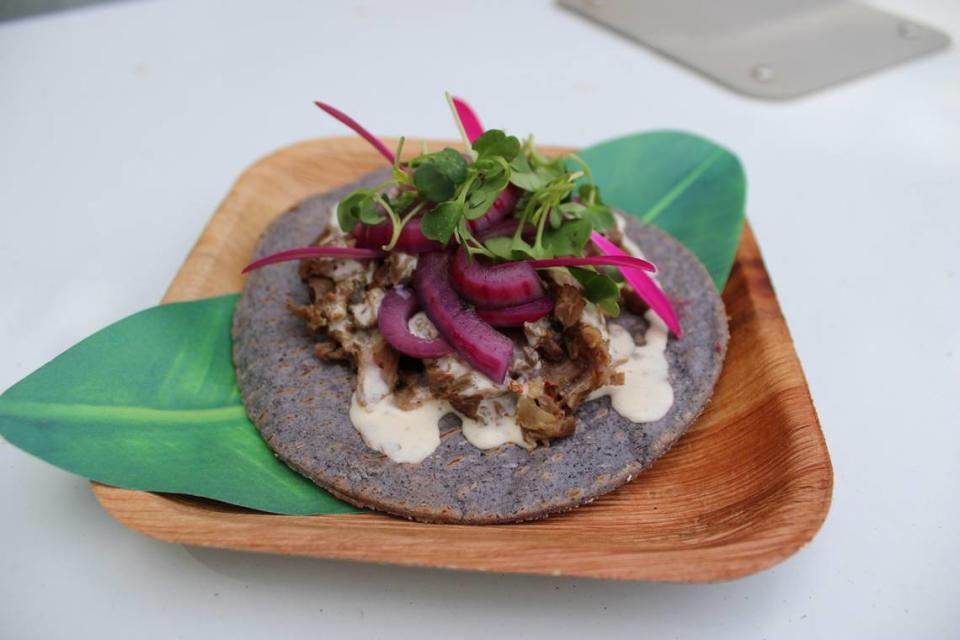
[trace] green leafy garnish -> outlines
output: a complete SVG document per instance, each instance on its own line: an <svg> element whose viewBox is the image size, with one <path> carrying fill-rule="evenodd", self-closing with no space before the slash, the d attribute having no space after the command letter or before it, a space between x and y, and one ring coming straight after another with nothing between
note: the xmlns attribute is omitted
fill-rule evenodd
<svg viewBox="0 0 960 640"><path fill-rule="evenodd" d="M514 159L520 152L521 148L519 141L516 137L507 135L501 130L493 129L487 131L475 141L472 144L473 148L477 153L479 158L484 158L501 157L508 163Z"/></svg>
<svg viewBox="0 0 960 640"><path fill-rule="evenodd" d="M515 259L514 255L513 246L514 238L510 237L496 237L487 240L484 244L488 251L492 253L494 257L509 261Z"/></svg>
<svg viewBox="0 0 960 640"><path fill-rule="evenodd" d="M383 213L378 209L374 191L367 189L361 189L352 193L339 202L337 210L338 222L342 230L349 232L359 223L370 224L378 224L384 220Z"/></svg>
<svg viewBox="0 0 960 640"><path fill-rule="evenodd" d="M477 219L489 211L500 192L509 185L510 169L503 156L481 156L473 166L475 172L463 198L465 206L464 213L469 220Z"/></svg>
<svg viewBox="0 0 960 640"><path fill-rule="evenodd" d="M583 255L583 251L592 229L590 221L580 218L564 222L556 228L545 232L543 242L545 253L542 257L578 256Z"/></svg>
<svg viewBox="0 0 960 640"><path fill-rule="evenodd" d="M421 229L427 238L446 244L457 227L464 213L464 207L462 203L455 201L443 203L433 208L425 214L421 223Z"/></svg>
<svg viewBox="0 0 960 640"><path fill-rule="evenodd" d="M584 298L596 304L606 313L612 317L618 317L620 312L619 303L619 285L609 276L590 269L575 267L568 267L571 274L576 278L583 288Z"/></svg>
<svg viewBox="0 0 960 640"><path fill-rule="evenodd" d="M403 227L415 216L425 212L419 226L425 238L445 244L453 241L464 246L469 253L501 260L538 259L572 256L582 257L591 233L607 231L616 225L613 214L603 201L586 163L573 153L551 158L538 153L530 136L523 141L498 129L483 130L474 122L469 136L449 95L452 113L466 148L462 151L452 148L430 153L425 149L405 166L399 162L405 139L400 138L389 181L372 189L361 189L347 196L338 206L338 218L343 229L349 231L359 224L378 224L389 218L393 226L392 240L382 248L389 251L396 245ZM520 194L512 213L517 226L512 236L479 240L473 234L473 222L488 214L495 206L500 195L509 188ZM579 278L588 298L612 314L618 314L619 282L607 274L589 269L579 269Z"/></svg>
<svg viewBox="0 0 960 640"><path fill-rule="evenodd" d="M600 205L590 205L581 215L582 219L587 220L595 231L601 232L609 230L615 226L616 222L612 212L608 207Z"/></svg>
<svg viewBox="0 0 960 640"><path fill-rule="evenodd" d="M467 162L463 155L451 148L446 148L439 152L419 156L410 164L417 170L412 181L422 197L431 202L439 203L450 199L467 178L468 170Z"/></svg>
<svg viewBox="0 0 960 640"><path fill-rule="evenodd" d="M511 173L510 182L521 189L528 191L535 191L541 188L546 184L546 180L535 172L530 165L525 155L518 155L511 163Z"/></svg>
<svg viewBox="0 0 960 640"><path fill-rule="evenodd" d="M387 200L394 211L398 214L403 214L409 210L419 199L417 191L412 190L405 190L392 197L388 197Z"/></svg>

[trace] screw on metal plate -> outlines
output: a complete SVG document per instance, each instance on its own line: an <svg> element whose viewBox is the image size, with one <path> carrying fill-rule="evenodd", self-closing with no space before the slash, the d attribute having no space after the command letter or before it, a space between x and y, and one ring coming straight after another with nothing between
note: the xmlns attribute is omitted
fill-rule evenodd
<svg viewBox="0 0 960 640"><path fill-rule="evenodd" d="M776 74L773 68L765 64L758 64L753 67L751 71L751 77L758 82L762 82L764 83L773 81L776 77Z"/></svg>

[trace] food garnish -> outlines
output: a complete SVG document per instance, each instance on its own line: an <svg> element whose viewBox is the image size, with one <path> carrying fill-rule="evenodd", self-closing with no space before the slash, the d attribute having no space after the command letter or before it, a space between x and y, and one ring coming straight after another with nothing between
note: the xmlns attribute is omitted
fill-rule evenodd
<svg viewBox="0 0 960 640"><path fill-rule="evenodd" d="M386 255L383 251L365 248L330 246L308 246L281 251L258 259L248 265L242 270L244 274L268 265L282 262L315 258L332 258L365 259L381 258Z"/></svg>
<svg viewBox="0 0 960 640"><path fill-rule="evenodd" d="M390 164L395 164L395 159L393 153L381 141L348 115L325 103L316 100L316 106L350 128L368 142L379 152L383 155Z"/></svg>
<svg viewBox="0 0 960 640"><path fill-rule="evenodd" d="M529 289L536 276L530 269L566 266L584 288L585 297L613 317L618 315L622 283L601 267L617 267L625 280L678 337L683 333L670 302L646 272L656 271L650 262L629 256L602 234L615 227L613 212L604 203L586 165L574 153L550 158L538 154L530 137L523 142L499 129L483 130L473 110L463 100L446 96L464 142L465 152L448 147L438 152L423 152L404 164L400 160L405 140L401 137L396 153L353 119L323 101L315 104L366 139L392 166L391 178L370 189L358 189L343 199L337 209L338 225L354 238L356 247L303 247L264 257L248 266L244 272L278 262L323 256L319 249L337 249L328 256L359 259L383 257L383 252L426 253L460 245L452 262L454 288L481 309L525 305L543 294ZM521 277L515 287L509 281L498 269ZM601 255L585 255L590 240Z"/></svg>
<svg viewBox="0 0 960 640"><path fill-rule="evenodd" d="M671 304L659 285L641 269L622 269L623 275L636 292L665 323L670 330L678 337L682 337L682 328ZM609 257L621 256L627 257L624 251L602 235L594 231L590 235L591 240L603 254Z"/></svg>

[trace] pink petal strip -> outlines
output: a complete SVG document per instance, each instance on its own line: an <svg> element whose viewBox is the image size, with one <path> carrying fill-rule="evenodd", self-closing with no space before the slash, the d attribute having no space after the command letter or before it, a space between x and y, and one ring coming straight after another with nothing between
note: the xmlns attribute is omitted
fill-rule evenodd
<svg viewBox="0 0 960 640"><path fill-rule="evenodd" d="M384 252L372 249L348 247L334 247L308 246L281 251L261 258L247 265L243 270L244 274L268 265L282 262L314 258L370 259L384 257Z"/></svg>
<svg viewBox="0 0 960 640"><path fill-rule="evenodd" d="M621 269L623 275L636 292L664 322L667 326L678 338L682 337L682 329L675 311L669 300L657 283L648 275L641 270L633 269L627 270ZM609 256L627 256L625 252L605 237L594 231L590 234L591 239L601 252Z"/></svg>
<svg viewBox="0 0 960 640"><path fill-rule="evenodd" d="M471 143L480 137L485 132L477 116L471 107L463 100L454 96L452 100L458 116L464 128L466 134Z"/></svg>
<svg viewBox="0 0 960 640"><path fill-rule="evenodd" d="M606 255L600 256L577 257L573 256L543 259L526 260L529 264L535 268L563 267L576 266L616 266L622 270L656 272L656 266L646 260L624 255Z"/></svg>
<svg viewBox="0 0 960 640"><path fill-rule="evenodd" d="M321 109L351 129L367 141L379 152L384 156L391 165L395 163L395 157L393 152L382 142L361 125L346 114L327 104L316 100L315 104Z"/></svg>

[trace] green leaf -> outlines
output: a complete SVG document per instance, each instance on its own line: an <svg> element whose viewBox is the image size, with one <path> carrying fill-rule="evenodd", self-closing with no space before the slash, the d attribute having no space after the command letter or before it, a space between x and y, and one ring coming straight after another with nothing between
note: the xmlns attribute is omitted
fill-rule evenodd
<svg viewBox="0 0 960 640"><path fill-rule="evenodd" d="M590 302L598 302L606 298L614 298L619 297L619 288L616 283L608 276L597 272L591 269L576 267L570 267L569 270L574 277L578 280L583 287L584 291L584 295Z"/></svg>
<svg viewBox="0 0 960 640"><path fill-rule="evenodd" d="M474 220L487 213L500 193L507 185L509 181L509 174L500 163L484 159L479 161L476 165L481 171L472 184L465 200L465 214L468 220Z"/></svg>
<svg viewBox="0 0 960 640"><path fill-rule="evenodd" d="M446 175L439 169L432 165L425 165L418 168L414 178L414 182L420 194L427 200L433 202L441 202L449 199L454 195L456 188L456 184Z"/></svg>
<svg viewBox="0 0 960 640"><path fill-rule="evenodd" d="M534 258L543 257L538 255L531 245L525 241L522 237L511 237L511 249L514 259Z"/></svg>
<svg viewBox="0 0 960 640"><path fill-rule="evenodd" d="M527 159L522 153L511 161L510 165L511 169L510 182L516 186L527 191L535 191L544 187L547 183L541 177L534 172Z"/></svg>
<svg viewBox="0 0 960 640"><path fill-rule="evenodd" d="M593 227L588 220L580 219L576 219L565 223L560 229L568 238L571 245L576 255L582 255L584 246L588 240Z"/></svg>
<svg viewBox="0 0 960 640"><path fill-rule="evenodd" d="M421 222L421 230L427 238L446 244L450 238L464 214L464 206L458 202L453 201L442 203L425 214Z"/></svg>
<svg viewBox="0 0 960 640"><path fill-rule="evenodd" d="M579 216L587 211L587 207L582 204L575 202L568 202L560 205L557 208L560 212L567 213Z"/></svg>
<svg viewBox="0 0 960 640"><path fill-rule="evenodd" d="M615 317L619 316L619 303L620 291L616 282L607 275L589 269L570 267L569 271L580 283L583 288L585 298L601 307L608 315Z"/></svg>
<svg viewBox="0 0 960 640"><path fill-rule="evenodd" d="M534 172L527 158L524 154L520 154L510 161L511 170L516 173L520 173L525 174Z"/></svg>
<svg viewBox="0 0 960 640"><path fill-rule="evenodd" d="M453 149L447 148L438 152L419 157L415 160L416 170L414 177L414 183L421 195L430 202L442 202L450 199L467 177L468 164L461 154Z"/></svg>
<svg viewBox="0 0 960 640"><path fill-rule="evenodd" d="M545 253L543 257L553 257L569 255L575 255L569 239L560 229L546 230L543 235L542 245L545 249Z"/></svg>
<svg viewBox="0 0 960 640"><path fill-rule="evenodd" d="M722 290L731 268L743 225L746 184L743 169L737 157L726 149L704 138L679 131L657 131L618 138L589 147L578 154L590 166L595 182L602 190L606 204L659 227L671 234L697 255L706 266L718 288Z"/></svg>
<svg viewBox="0 0 960 640"><path fill-rule="evenodd" d="M589 204L603 204L600 195L598 187L592 183L586 182L581 185L578 190L579 195L583 201Z"/></svg>
<svg viewBox="0 0 960 640"><path fill-rule="evenodd" d="M411 174L406 170L396 167L391 170L391 177L398 185L408 185L413 184Z"/></svg>
<svg viewBox="0 0 960 640"><path fill-rule="evenodd" d="M381 223L384 219L384 215L377 209L373 209L365 207L359 211L359 218L360 222L370 225L375 225Z"/></svg>
<svg viewBox="0 0 960 640"><path fill-rule="evenodd" d="M406 212L417 200L417 194L413 191L406 190L401 192L394 198L389 199L389 203L395 212L400 215Z"/></svg>
<svg viewBox="0 0 960 640"><path fill-rule="evenodd" d="M480 158L492 156L501 156L508 162L514 159L520 152L521 146L519 141L516 137L506 135L503 130L492 129L487 131L471 144L473 148L477 153Z"/></svg>
<svg viewBox="0 0 960 640"><path fill-rule="evenodd" d="M231 318L238 296L231 295L193 302L163 305L135 314L87 338L0 395L0 434L17 447L73 473L111 485L135 489L195 495L265 511L289 514L325 514L355 512L277 460L248 420L237 389L231 355Z"/></svg>
<svg viewBox="0 0 960 640"><path fill-rule="evenodd" d="M523 173L515 171L512 171L510 177L510 183L526 191L535 191L543 187L546 183L536 174L532 172Z"/></svg>
<svg viewBox="0 0 960 640"><path fill-rule="evenodd" d="M483 216L489 211L501 190L496 188L485 188L479 190L473 191L468 195L465 210L465 214L468 220L474 220Z"/></svg>
<svg viewBox="0 0 960 640"><path fill-rule="evenodd" d="M512 246L513 242L512 237L494 237L485 241L484 245L491 253L500 258L506 260L510 260L514 259Z"/></svg>
<svg viewBox="0 0 960 640"><path fill-rule="evenodd" d="M558 208L554 208L550 209L549 218L549 223L552 229L556 229L560 226L563 220L562 212Z"/></svg>
<svg viewBox="0 0 960 640"><path fill-rule="evenodd" d="M565 176L567 169L564 156L559 156L555 158L545 158L538 156L534 156L534 170L544 181L548 182Z"/></svg>
<svg viewBox="0 0 960 640"><path fill-rule="evenodd" d="M368 224L378 224L384 220L384 215L374 199L374 192L368 189L360 189L350 194L339 202L337 210L338 222L342 230L350 232L359 221Z"/></svg>
<svg viewBox="0 0 960 640"><path fill-rule="evenodd" d="M545 232L543 238L543 245L548 251L549 256L582 255L584 247L592 230L590 222L583 219L575 219L566 222L558 228Z"/></svg>
<svg viewBox="0 0 960 640"><path fill-rule="evenodd" d="M597 231L604 231L615 226L616 222L612 211L607 207L603 205L595 205L589 206L582 215L585 220L589 221L593 229Z"/></svg>
<svg viewBox="0 0 960 640"><path fill-rule="evenodd" d="M609 317L619 317L620 313L620 306L618 300L613 298L604 298L596 303Z"/></svg>
<svg viewBox="0 0 960 640"><path fill-rule="evenodd" d="M495 158L485 157L477 160L473 167L481 177L488 179L497 179L502 181L502 188L506 186L510 165L501 158Z"/></svg>

